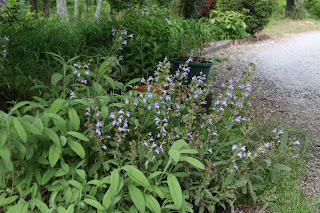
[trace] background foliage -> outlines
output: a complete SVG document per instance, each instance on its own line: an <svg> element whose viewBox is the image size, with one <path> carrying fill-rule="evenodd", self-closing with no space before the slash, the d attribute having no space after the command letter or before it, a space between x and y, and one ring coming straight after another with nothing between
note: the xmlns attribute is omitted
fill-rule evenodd
<svg viewBox="0 0 320 213"><path fill-rule="evenodd" d="M220 11L236 11L242 13L246 16L245 18L245 22L248 27L246 30L249 33L253 35L257 32L262 30L263 28L268 22L272 12L272 8L273 2L272 0L231 0L232 1L224 0L219 0L217 3L217 9Z"/></svg>

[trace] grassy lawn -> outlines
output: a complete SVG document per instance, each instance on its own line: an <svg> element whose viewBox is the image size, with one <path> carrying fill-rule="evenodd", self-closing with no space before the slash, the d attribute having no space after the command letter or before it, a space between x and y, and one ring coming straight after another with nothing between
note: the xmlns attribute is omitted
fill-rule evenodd
<svg viewBox="0 0 320 213"><path fill-rule="evenodd" d="M277 35L294 33L298 33L310 31L315 31L320 30L320 20L312 19L301 20L283 19L275 19L275 18L270 20L270 22L267 26L261 33L262 34L266 34L271 36L273 35Z"/></svg>

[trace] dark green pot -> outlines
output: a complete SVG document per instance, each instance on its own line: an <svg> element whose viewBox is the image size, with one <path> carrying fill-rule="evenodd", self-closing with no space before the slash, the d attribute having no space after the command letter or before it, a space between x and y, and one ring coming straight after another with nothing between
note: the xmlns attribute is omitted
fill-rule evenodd
<svg viewBox="0 0 320 213"><path fill-rule="evenodd" d="M201 71L206 75L206 78L204 82L206 83L210 72L211 67L213 66L213 62L211 61L206 61L203 63L196 63L192 62L188 64L190 68L190 72L188 75L187 85L188 84L190 84L193 76L199 76ZM172 59L171 62L171 72L174 73L178 70L180 64L184 64L186 63L185 61L181 61L177 59Z"/></svg>

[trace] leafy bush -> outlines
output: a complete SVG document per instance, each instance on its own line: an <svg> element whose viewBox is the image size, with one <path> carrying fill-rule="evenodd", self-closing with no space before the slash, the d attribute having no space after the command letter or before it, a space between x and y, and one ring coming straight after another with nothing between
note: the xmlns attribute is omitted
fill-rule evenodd
<svg viewBox="0 0 320 213"><path fill-rule="evenodd" d="M154 67L156 67L157 63L167 55L173 54L175 46L179 38L172 32L174 27L172 19L176 18L177 22L182 21L177 17L173 17L166 9L155 6L148 6L150 7L134 8L127 9L125 19L118 22L124 26L128 26L128 31L134 34L135 39L128 43L128 45L124 47L123 51L124 59L122 64L126 71L125 75L120 77L124 80L128 80L136 77L140 77L149 75L153 75Z"/></svg>
<svg viewBox="0 0 320 213"><path fill-rule="evenodd" d="M187 65L182 66L175 74L170 74L170 63L166 59L158 64L154 77L135 79L125 84L114 80L109 76L108 71L118 65L122 57L110 57L96 68L82 62L75 63L76 57L66 62L60 56L53 54L56 59L63 63L63 71L52 75L50 86L39 84L31 88L38 90L43 95L32 100L18 103L7 113L0 111L0 180L0 204L6 212L50 211L55 212L145 212L146 208L153 212L168 212L175 211L194 212L213 211L219 206L226 208L233 208L236 201L244 195L249 194L255 202L257 195L262 189L266 173L275 169L290 170L290 168L276 162L271 157L279 151L286 151L287 144L287 134L277 130L267 134L263 140L257 140L250 102L251 83L248 81L253 72L249 71L223 85L221 94L214 94L212 103L207 103L208 87L202 84L205 76L195 77L190 85L183 84L189 71ZM141 93L135 90L137 82L146 83L147 93ZM164 85L152 91L152 85Z"/></svg>
<svg viewBox="0 0 320 213"><path fill-rule="evenodd" d="M55 19L42 19L31 22L23 22L10 25L1 25L0 28L2 37L6 35L13 38L9 44L10 54L7 55L7 59L5 65L8 75L7 77L10 87L1 89L7 94L11 91L12 93L17 94L21 97L19 87L23 86L28 87L30 81L27 79L37 79L47 83L55 70L60 68L59 64L47 55L46 52L54 52L65 58L71 58L77 54L84 60L90 56L95 56L98 58L107 57L108 55L117 53L116 48L110 53L114 38L112 34L112 28L118 29L122 26L130 26L127 28L130 33L135 35L136 39L123 47L125 60L124 68L125 74L117 76L120 80L125 81L134 77L141 77L153 73L153 69L160 60L173 50L173 46L178 39L172 33L171 15L167 10L155 7L147 8L132 8L127 10L127 16L125 19L109 21L108 20L94 21L80 21L76 23L66 24Z"/></svg>
<svg viewBox="0 0 320 213"><path fill-rule="evenodd" d="M320 1L318 0L307 0L306 2L305 0L306 7L307 9L310 13L311 14L315 16L320 17Z"/></svg>
<svg viewBox="0 0 320 213"><path fill-rule="evenodd" d="M253 35L257 32L262 30L267 24L271 15L272 9L272 0L230 0L232 1L226 0L218 0L217 5L217 10L222 11L236 11L242 13L246 16L245 21L248 27L247 32Z"/></svg>
<svg viewBox="0 0 320 213"><path fill-rule="evenodd" d="M244 23L245 17L242 13L231 11L220 12L216 11L212 11L210 15L211 17L214 16L214 18L210 19L210 23L212 24L214 28L217 33L216 37L219 39L223 40L228 39L240 39L248 37L249 35L246 31L247 26L245 22Z"/></svg>

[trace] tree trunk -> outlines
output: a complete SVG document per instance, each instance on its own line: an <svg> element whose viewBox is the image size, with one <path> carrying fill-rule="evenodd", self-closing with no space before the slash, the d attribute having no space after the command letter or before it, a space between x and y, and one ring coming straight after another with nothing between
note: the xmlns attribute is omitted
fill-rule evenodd
<svg viewBox="0 0 320 213"><path fill-rule="evenodd" d="M35 12L38 13L37 0L30 0L31 8L31 12Z"/></svg>
<svg viewBox="0 0 320 213"><path fill-rule="evenodd" d="M79 17L79 0L74 0L74 15L76 18Z"/></svg>
<svg viewBox="0 0 320 213"><path fill-rule="evenodd" d="M100 15L103 3L103 0L98 0L97 6L95 14L95 18L98 19L100 18Z"/></svg>
<svg viewBox="0 0 320 213"><path fill-rule="evenodd" d="M294 8L295 0L287 0L285 12L285 18L289 18L287 17L292 16Z"/></svg>
<svg viewBox="0 0 320 213"><path fill-rule="evenodd" d="M68 12L67 7L66 0L58 0L56 1L57 3L57 16L63 16L63 17L67 23L68 21L69 23Z"/></svg>
<svg viewBox="0 0 320 213"><path fill-rule="evenodd" d="M43 12L46 18L47 16L47 18L50 17L49 0L43 0Z"/></svg>

